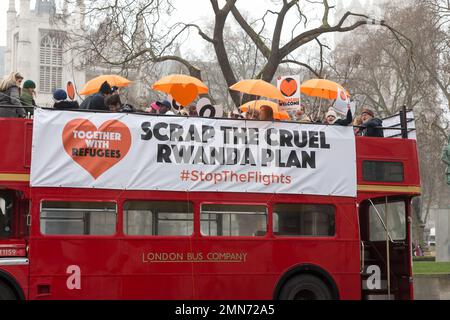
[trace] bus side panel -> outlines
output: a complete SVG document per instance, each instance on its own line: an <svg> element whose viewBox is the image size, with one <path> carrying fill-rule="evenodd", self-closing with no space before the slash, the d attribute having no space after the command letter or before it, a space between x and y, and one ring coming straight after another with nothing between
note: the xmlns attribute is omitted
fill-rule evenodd
<svg viewBox="0 0 450 320"><path fill-rule="evenodd" d="M120 299L121 277L122 262L118 253L120 249L118 240L114 239L90 238L76 239L75 237L69 238L46 237L39 239L30 240L30 299Z"/></svg>
<svg viewBox="0 0 450 320"><path fill-rule="evenodd" d="M229 261L223 260L210 263L204 262L195 264L195 299L272 299L278 280L288 271L295 267L307 264L314 265L327 272L337 285L341 299L360 299L360 278L358 262L351 264L358 249L358 242L315 240L300 240L292 239L260 240L235 240L219 239L204 241L197 241L195 245L197 252L203 253L203 258L211 258L233 254L237 256L238 261ZM244 256L246 261L240 259Z"/></svg>
<svg viewBox="0 0 450 320"><path fill-rule="evenodd" d="M156 237L136 238L128 237L122 240L122 245L120 257L123 280L122 299L155 299L159 300L180 299L193 299L193 273L192 262L188 261L187 255L191 250L191 237L170 237L160 238Z"/></svg>

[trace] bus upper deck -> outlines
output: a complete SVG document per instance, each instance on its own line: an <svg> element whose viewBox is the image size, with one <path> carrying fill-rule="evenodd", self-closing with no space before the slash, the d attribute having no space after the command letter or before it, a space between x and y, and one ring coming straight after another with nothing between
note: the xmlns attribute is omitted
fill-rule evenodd
<svg viewBox="0 0 450 320"><path fill-rule="evenodd" d="M366 137L355 137L357 167L357 186L358 194L384 192L398 193L405 192L420 195L420 177L418 165L418 158L416 141L412 139L378 138ZM2 118L0 122L0 129L2 133L0 140L3 155L0 159L0 182L9 186L16 186L28 194L31 160L33 129L33 120L27 119L20 119ZM302 125L302 127L308 127L307 123Z"/></svg>

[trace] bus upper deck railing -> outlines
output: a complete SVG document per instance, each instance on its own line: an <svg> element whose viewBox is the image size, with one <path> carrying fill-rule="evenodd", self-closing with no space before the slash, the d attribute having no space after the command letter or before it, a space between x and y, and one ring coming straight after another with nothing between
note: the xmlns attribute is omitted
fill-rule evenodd
<svg viewBox="0 0 450 320"><path fill-rule="evenodd" d="M384 137L387 138L398 138L409 139L411 133L416 133L415 120L411 110L408 110L404 105L398 114L382 119L384 122L389 121L388 126L375 127L373 128L383 130L383 132L390 131L400 132ZM36 106L28 106L6 105L0 105L0 108L15 109L22 108L39 108L43 109L54 110L53 108L48 108ZM134 114L150 116L173 117L194 117L192 116L169 115L159 114L150 114L146 112L136 111L132 113ZM117 113L112 111L98 110L74 109L64 111L69 112L73 112L106 113ZM354 128L364 129L366 127L354 125ZM330 125L317 122L310 124L321 125ZM276 122L285 122L292 123L292 121L277 120ZM258 121L260 120L248 119L241 119L247 121ZM27 119L32 119L30 114ZM408 113L412 115L412 117L408 117ZM219 118L225 120L231 118ZM303 122L300 124L309 124ZM240 120L238 119L231 119L234 120Z"/></svg>

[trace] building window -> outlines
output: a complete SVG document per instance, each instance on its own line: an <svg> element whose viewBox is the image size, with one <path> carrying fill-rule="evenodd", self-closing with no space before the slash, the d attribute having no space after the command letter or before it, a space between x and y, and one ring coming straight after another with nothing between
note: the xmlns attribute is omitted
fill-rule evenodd
<svg viewBox="0 0 450 320"><path fill-rule="evenodd" d="M276 204L273 209L273 226L275 234L281 236L293 236L320 237L335 236L335 208L331 205L305 204Z"/></svg>
<svg viewBox="0 0 450 320"><path fill-rule="evenodd" d="M201 206L201 234L207 236L263 236L266 234L267 226L267 207L260 205L243 205L221 204L206 204Z"/></svg>
<svg viewBox="0 0 450 320"><path fill-rule="evenodd" d="M124 205L123 209L124 213L124 219L123 230L125 234L133 236L187 236L193 234L193 208L192 203L184 201L183 202L171 201L127 201Z"/></svg>
<svg viewBox="0 0 450 320"><path fill-rule="evenodd" d="M40 91L44 93L51 93L56 89L62 87L63 55L63 37L61 33L53 32L41 32L40 53Z"/></svg>
<svg viewBox="0 0 450 320"><path fill-rule="evenodd" d="M115 203L107 202L80 202L44 201L41 205L40 225L42 234L53 235L111 235L115 234L116 226L116 215L117 211Z"/></svg>

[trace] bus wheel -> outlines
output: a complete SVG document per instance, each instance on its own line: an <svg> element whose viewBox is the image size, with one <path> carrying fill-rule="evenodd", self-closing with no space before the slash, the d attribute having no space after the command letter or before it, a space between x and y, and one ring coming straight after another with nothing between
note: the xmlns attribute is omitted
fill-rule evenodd
<svg viewBox="0 0 450 320"><path fill-rule="evenodd" d="M332 295L327 285L320 279L312 275L304 274L295 276L289 280L287 282L283 287L280 293L280 300L332 300Z"/></svg>
<svg viewBox="0 0 450 320"><path fill-rule="evenodd" d="M1 281L0 282L0 300L17 300L17 298L13 290L7 285Z"/></svg>

